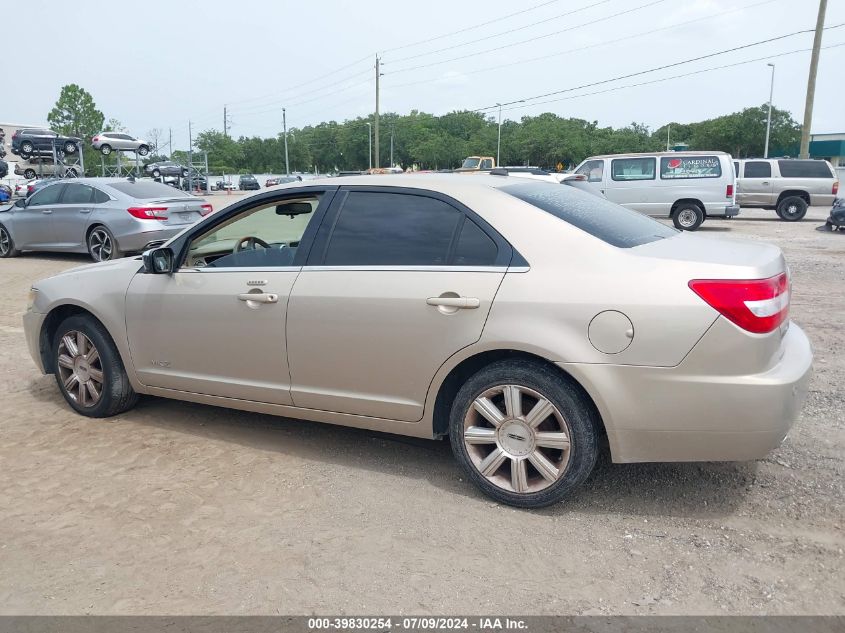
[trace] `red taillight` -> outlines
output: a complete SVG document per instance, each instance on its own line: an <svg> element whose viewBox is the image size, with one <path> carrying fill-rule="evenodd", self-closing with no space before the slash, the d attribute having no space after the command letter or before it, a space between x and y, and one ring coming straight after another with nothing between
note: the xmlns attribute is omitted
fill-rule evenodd
<svg viewBox="0 0 845 633"><path fill-rule="evenodd" d="M734 185L729 183L726 187L726 198L733 198L734 192Z"/></svg>
<svg viewBox="0 0 845 633"><path fill-rule="evenodd" d="M134 217L139 219L146 220L152 219L157 220L166 220L168 207L132 207L127 209L128 213Z"/></svg>
<svg viewBox="0 0 845 633"><path fill-rule="evenodd" d="M748 280L693 280L688 283L689 287L713 308L738 326L752 333L767 333L775 330L788 318L790 295L789 280L786 272L766 279Z"/></svg>
<svg viewBox="0 0 845 633"><path fill-rule="evenodd" d="M96 136L92 138L92 142L98 142L99 139L98 136Z"/></svg>
<svg viewBox="0 0 845 633"><path fill-rule="evenodd" d="M834 181L833 185L832 186L832 195L836 196L838 194L839 186L839 181Z"/></svg>
<svg viewBox="0 0 845 633"><path fill-rule="evenodd" d="M213 209L212 205L208 204L202 204L201 207L202 208L201 215L204 217L211 213Z"/></svg>

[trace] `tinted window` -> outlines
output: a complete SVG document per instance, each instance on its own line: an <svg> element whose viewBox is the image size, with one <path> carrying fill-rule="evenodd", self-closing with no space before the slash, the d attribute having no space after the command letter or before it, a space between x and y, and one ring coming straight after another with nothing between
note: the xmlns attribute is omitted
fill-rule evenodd
<svg viewBox="0 0 845 633"><path fill-rule="evenodd" d="M90 203L92 199L93 189L87 185L77 184L69 184L65 186L65 191L61 199L61 204L83 204Z"/></svg>
<svg viewBox="0 0 845 633"><path fill-rule="evenodd" d="M746 162L744 166L744 178L766 178L771 177L771 165L769 162L759 161L754 161L750 162Z"/></svg>
<svg viewBox="0 0 845 633"><path fill-rule="evenodd" d="M160 183L147 181L138 181L132 182L128 180L124 182L109 183L109 186L118 191L137 199L158 199L178 197L190 197L190 194L178 190L174 188Z"/></svg>
<svg viewBox="0 0 845 633"><path fill-rule="evenodd" d="M441 201L421 196L387 193L351 192L341 210L327 246L324 265L446 265L453 234L461 215L456 209Z"/></svg>
<svg viewBox="0 0 845 633"><path fill-rule="evenodd" d="M458 266L494 266L498 253L498 249L495 242L479 227L468 218L464 222L459 236L454 257L452 263Z"/></svg>
<svg viewBox="0 0 845 633"><path fill-rule="evenodd" d="M46 185L40 190L32 194L30 201L28 206L47 205L56 204L64 187L63 183Z"/></svg>
<svg viewBox="0 0 845 633"><path fill-rule="evenodd" d="M676 235L676 231L646 216L613 203L594 195L590 195L570 187L536 181L530 183L504 186L501 190L551 214L560 219L614 246L626 248L636 246Z"/></svg>
<svg viewBox="0 0 845 633"><path fill-rule="evenodd" d="M686 156L684 157L660 157L660 179L684 179L707 178L719 178L723 174L718 156Z"/></svg>
<svg viewBox="0 0 845 633"><path fill-rule="evenodd" d="M611 175L612 179L617 181L648 180L655 178L655 164L656 162L654 158L627 158L625 159L613 159L611 162Z"/></svg>
<svg viewBox="0 0 845 633"><path fill-rule="evenodd" d="M104 203L110 201L110 197L105 193L97 189L93 189L93 197L92 202L97 204Z"/></svg>
<svg viewBox="0 0 845 633"><path fill-rule="evenodd" d="M819 160L779 160L778 163L780 173L782 177L817 178L823 178L832 179L833 176L826 162Z"/></svg>

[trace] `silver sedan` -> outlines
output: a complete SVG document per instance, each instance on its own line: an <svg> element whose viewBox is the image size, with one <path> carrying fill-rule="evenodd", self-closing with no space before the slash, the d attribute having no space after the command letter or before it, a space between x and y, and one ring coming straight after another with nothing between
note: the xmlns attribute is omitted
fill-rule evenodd
<svg viewBox="0 0 845 633"><path fill-rule="evenodd" d="M24 251L88 252L95 261L115 259L128 252L138 252L156 244L160 244L213 210L204 200L162 184L144 180L91 178L66 181L58 180L41 188L25 200L19 199L13 205L0 210L0 257L13 257Z"/></svg>
<svg viewBox="0 0 845 633"><path fill-rule="evenodd" d="M144 394L420 437L450 439L454 455L471 480L495 500L534 508L561 500L587 478L604 446L615 462L759 459L782 441L802 406L811 374L812 351L806 335L789 318L789 272L778 247L685 234L638 213L564 185L512 177L452 174L332 178L276 187L232 204L137 259L84 267L35 283L23 322L31 355L42 372L53 373L68 405L84 416L107 417L126 411Z"/></svg>

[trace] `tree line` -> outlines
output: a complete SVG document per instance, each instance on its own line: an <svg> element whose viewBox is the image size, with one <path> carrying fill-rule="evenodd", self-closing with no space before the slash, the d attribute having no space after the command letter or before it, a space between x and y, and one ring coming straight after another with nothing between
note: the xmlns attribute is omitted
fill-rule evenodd
<svg viewBox="0 0 845 633"><path fill-rule="evenodd" d="M552 169L560 165L571 167L590 155L663 150L669 145L684 144L691 150L725 151L736 157L762 156L768 107L764 104L703 121L684 124L670 123L653 130L640 122L617 128L599 126L598 122L546 113L501 121L501 165L531 165ZM393 164L404 168L447 169L456 167L469 155L497 156L498 119L478 112L457 111L438 116L413 109L409 114L387 113L381 115L379 165L390 166L392 138ZM325 173L340 170L363 170L369 167L370 136L368 123L374 123L371 116L340 121L330 121L288 130L288 157L291 171ZM198 133L194 140L194 149L208 153L209 169L214 173L283 173L285 169L284 137L281 132L274 137L242 136L234 138L214 128ZM87 140L104 129L120 130L123 126L114 118L106 122L90 94L75 84L63 87L59 100L48 116L49 123L60 133L79 136ZM800 140L801 128L788 111L772 108L770 155L795 155ZM179 151L165 152L158 148L148 160L167 158L185 161L188 152ZM85 155L87 172L96 175L100 162L88 147ZM147 139L157 146L162 133L157 129L148 131Z"/></svg>

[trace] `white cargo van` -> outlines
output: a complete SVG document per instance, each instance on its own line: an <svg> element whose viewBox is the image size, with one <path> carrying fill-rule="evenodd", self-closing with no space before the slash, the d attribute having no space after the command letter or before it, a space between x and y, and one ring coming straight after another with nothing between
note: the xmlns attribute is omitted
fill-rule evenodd
<svg viewBox="0 0 845 633"><path fill-rule="evenodd" d="M740 210L735 198L735 177L731 155L721 152L657 152L647 153L609 155L590 157L579 165L574 173L586 175L589 182L608 199L621 205L651 216L672 218L675 226L682 230L696 230L707 217L732 217L738 215Z"/></svg>

